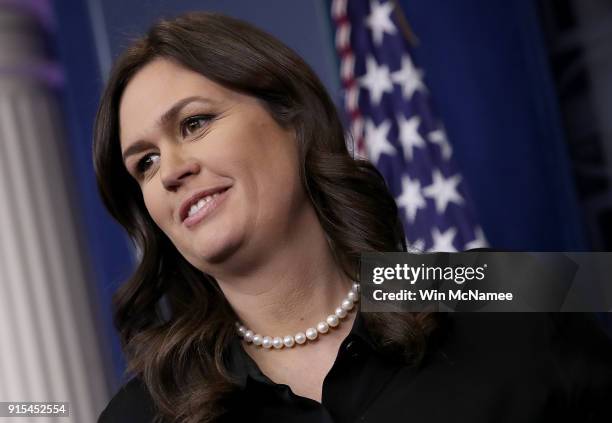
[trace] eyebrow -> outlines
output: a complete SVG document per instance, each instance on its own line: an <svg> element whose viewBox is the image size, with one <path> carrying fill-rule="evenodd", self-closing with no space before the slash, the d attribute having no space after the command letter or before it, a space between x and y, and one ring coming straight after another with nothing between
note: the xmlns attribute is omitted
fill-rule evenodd
<svg viewBox="0 0 612 423"><path fill-rule="evenodd" d="M162 114L158 121L158 126L165 126L170 122L176 119L176 117L184 107L193 102L214 104L215 102L207 98L199 96L190 96L178 101L171 107L167 111ZM149 148L152 144L142 140L138 140L129 146L122 154L122 156L124 163L129 156L136 154Z"/></svg>

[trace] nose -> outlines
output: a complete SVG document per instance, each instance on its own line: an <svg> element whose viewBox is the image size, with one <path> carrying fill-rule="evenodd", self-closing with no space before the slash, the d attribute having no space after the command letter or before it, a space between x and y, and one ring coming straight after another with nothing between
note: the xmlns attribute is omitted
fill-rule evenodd
<svg viewBox="0 0 612 423"><path fill-rule="evenodd" d="M161 180L164 188L170 191L174 191L187 181L191 176L196 175L201 171L200 166L197 160L191 158L189 159L183 158L176 154L166 154L166 157L162 157L160 166Z"/></svg>

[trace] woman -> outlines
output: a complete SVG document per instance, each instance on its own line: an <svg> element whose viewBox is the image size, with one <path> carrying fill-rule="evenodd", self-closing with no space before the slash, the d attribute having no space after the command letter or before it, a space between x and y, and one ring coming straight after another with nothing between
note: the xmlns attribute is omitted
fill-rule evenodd
<svg viewBox="0 0 612 423"><path fill-rule="evenodd" d="M547 316L447 316L440 314L359 313L358 262L362 251L406 251L398 210L379 173L369 163L352 159L346 148L343 130L333 104L316 76L295 53L270 36L242 22L219 15L200 13L160 22L124 53L115 65L99 107L95 130L94 161L101 195L111 214L125 227L142 255L137 271L115 296L115 319L133 378L124 386L101 415L100 422L205 421L262 421L275 418L281 421L446 421L454 416L466 421L532 421L536 418L573 415L582 418L585 407L600 417L603 396L611 387L610 343L587 320L573 319L570 327ZM563 356L576 335L588 343ZM573 373L565 373L566 363L572 364Z"/></svg>

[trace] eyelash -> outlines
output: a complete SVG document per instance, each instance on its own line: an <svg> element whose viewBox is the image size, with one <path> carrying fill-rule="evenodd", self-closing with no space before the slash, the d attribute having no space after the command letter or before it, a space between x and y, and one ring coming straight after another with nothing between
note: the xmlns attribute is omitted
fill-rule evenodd
<svg viewBox="0 0 612 423"><path fill-rule="evenodd" d="M148 159L152 156L158 154L156 153L149 153L144 156L137 162L136 169L137 175L141 175L145 173L149 168L149 166L146 166L147 162Z"/></svg>
<svg viewBox="0 0 612 423"><path fill-rule="evenodd" d="M186 137L198 131L202 130L204 124L212 120L216 116L212 115L197 115L195 116L191 116L183 120L180 124L179 129L181 136ZM158 153L150 153L145 155L137 162L136 167L137 174L140 175L146 173L150 166L148 166L148 159L152 156L156 155ZM190 133L187 132L190 125L197 122L203 122L197 129Z"/></svg>
<svg viewBox="0 0 612 423"><path fill-rule="evenodd" d="M207 123L212 120L216 116L208 114L204 114L206 115L201 115L191 116L183 120L180 125L180 134L184 137L192 134L186 133L188 126L194 122L203 121ZM196 127L196 131L202 130L202 126L201 126L197 128Z"/></svg>

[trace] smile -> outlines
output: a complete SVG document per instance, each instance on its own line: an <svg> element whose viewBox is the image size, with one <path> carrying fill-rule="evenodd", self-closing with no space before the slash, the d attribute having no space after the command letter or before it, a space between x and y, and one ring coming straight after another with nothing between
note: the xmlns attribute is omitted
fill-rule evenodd
<svg viewBox="0 0 612 423"><path fill-rule="evenodd" d="M191 228L200 222L218 208L218 207L228 195L227 193L229 188L205 196L201 198L188 209L186 218L184 219L183 223L187 228Z"/></svg>
<svg viewBox="0 0 612 423"><path fill-rule="evenodd" d="M216 193L212 195L208 195L201 199L195 204L191 206L188 213L188 217L190 217L197 213L199 210L203 208L206 203L210 202L214 198L218 197L219 193Z"/></svg>

